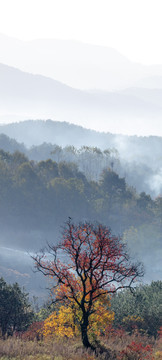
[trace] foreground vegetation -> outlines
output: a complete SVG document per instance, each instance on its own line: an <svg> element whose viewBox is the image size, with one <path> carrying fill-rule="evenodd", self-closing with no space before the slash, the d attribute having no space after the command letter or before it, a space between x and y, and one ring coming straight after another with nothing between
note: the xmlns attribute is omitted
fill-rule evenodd
<svg viewBox="0 0 162 360"><path fill-rule="evenodd" d="M108 359L113 360L158 360L162 359L162 314L161 310L162 282L160 281L154 282L150 285L138 286L132 294L126 289L118 294L111 298L111 302L105 299L96 304L95 318L93 313L88 332L90 341L95 350L84 348L81 339L79 325L79 320L80 312L77 312L73 303L66 305L51 305L47 304L36 313L32 312L26 296L15 283L13 286L7 285L2 278L0 294L1 303L0 310L0 319L4 320L6 314L7 324L7 332L5 336L2 336L2 323L0 327L0 360L83 360L93 360L97 359L104 360ZM18 308L21 309L21 316L18 317ZM10 321L8 315L12 313ZM5 292L6 298L3 296Z"/></svg>
<svg viewBox="0 0 162 360"><path fill-rule="evenodd" d="M137 286L132 295L128 289L123 290L110 298L109 294L102 296L95 302L94 307L95 312L90 316L88 331L91 347L87 349L81 341L80 331L81 311L77 309L72 299L60 306L60 304L47 304L37 312L34 313L28 301L27 294L23 292L17 284L9 285L1 277L0 285L0 360L93 360L97 359L104 360L158 360L162 359L162 314L161 309L162 281L153 282L149 285ZM67 295L67 289L62 288L65 294Z"/></svg>
<svg viewBox="0 0 162 360"><path fill-rule="evenodd" d="M158 339L149 338L145 335L141 335L135 331L131 336L121 330L116 331L110 331L109 335L101 338L100 341L105 351L100 355L100 350L101 344L98 348L98 354L84 348L78 338L72 339L68 339L64 338L60 340L54 338L49 341L31 341L13 337L6 340L0 340L0 360L51 360L93 360L98 359L103 360L108 359L113 360L158 360L162 359L162 340L159 335Z"/></svg>
<svg viewBox="0 0 162 360"><path fill-rule="evenodd" d="M46 252L42 251L33 257L37 270L47 277L51 279L51 303L35 314L28 301L27 294L22 291L18 284L8 285L2 277L0 281L0 334L2 338L0 349L0 355L2 360L11 359L45 359L64 360L83 359L92 360L96 358L105 360L109 359L124 360L155 360L161 358L162 313L161 309L162 281L153 282L149 285L134 288L136 282L143 274L142 264L131 261L126 246L119 237L112 236L110 229L100 224L95 225L87 222L76 224L69 218L62 233L62 241L57 245L46 245Z"/></svg>

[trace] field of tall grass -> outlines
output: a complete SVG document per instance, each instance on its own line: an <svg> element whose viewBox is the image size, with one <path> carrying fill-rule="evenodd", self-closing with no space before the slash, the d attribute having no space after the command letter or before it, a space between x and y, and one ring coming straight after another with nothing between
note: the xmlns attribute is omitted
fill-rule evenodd
<svg viewBox="0 0 162 360"><path fill-rule="evenodd" d="M131 336L119 330L107 337L103 337L100 339L100 343L96 344L96 352L84 349L79 338L71 339L66 339L64 338L59 340L54 339L50 340L36 341L23 340L19 338L12 337L5 340L0 339L0 360L73 360L97 360L95 359L104 360L146 360L162 360L162 339L159 338L156 340L145 335L141 335L135 331Z"/></svg>

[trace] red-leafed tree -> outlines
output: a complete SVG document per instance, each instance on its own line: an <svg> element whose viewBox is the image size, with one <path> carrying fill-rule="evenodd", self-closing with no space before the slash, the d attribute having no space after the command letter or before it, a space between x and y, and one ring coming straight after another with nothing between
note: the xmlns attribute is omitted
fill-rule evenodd
<svg viewBox="0 0 162 360"><path fill-rule="evenodd" d="M56 246L48 245L46 251L34 257L36 268L46 276L54 277L55 281L53 289L57 289L56 296L56 300L67 301L74 301L77 305L82 314L80 324L83 346L92 348L88 338L88 332L89 318L95 311L95 305L97 301L107 294L113 294L118 290L127 287L131 288L137 278L143 275L143 270L141 264L132 264L128 255L125 244L122 243L121 238L112 236L110 230L102 225L95 225L88 223L83 223L76 225L69 219L64 229L62 241Z"/></svg>

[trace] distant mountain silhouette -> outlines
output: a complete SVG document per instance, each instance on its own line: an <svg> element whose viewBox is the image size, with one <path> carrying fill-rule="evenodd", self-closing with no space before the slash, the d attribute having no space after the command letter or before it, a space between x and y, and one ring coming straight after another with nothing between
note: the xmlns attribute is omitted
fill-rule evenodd
<svg viewBox="0 0 162 360"><path fill-rule="evenodd" d="M162 137L154 136L145 137L135 136L129 136L118 134L99 132L81 127L67 122L63 122L48 120L45 121L41 120L30 120L3 125L0 125L0 144L4 143L6 144L4 150L14 151L16 150L24 151L24 145L28 147L37 146L46 143L56 144L63 147L68 145L72 145L79 149L82 146L87 146L98 147L102 150L109 148L116 148L120 155L120 157L129 161L136 161L136 163L149 163L153 166L157 167L155 163L155 158L158 162L162 160L161 154L162 142ZM5 137L6 134L11 139Z"/></svg>
<svg viewBox="0 0 162 360"><path fill-rule="evenodd" d="M5 64L15 67L27 72L43 75L55 79L75 88L82 89L89 89L114 90L118 90L133 86L139 81L148 77L157 76L162 76L162 66L146 66L130 61L124 56L114 49L108 47L93 45L75 41L68 40L46 39L42 39L30 41L24 41L15 39L1 34L0 37L0 44L1 54L0 61Z"/></svg>
<svg viewBox="0 0 162 360"><path fill-rule="evenodd" d="M0 114L2 122L6 120L6 115L13 120L13 116L25 119L29 118L36 119L46 119L50 118L61 121L66 121L94 129L108 131L116 133L126 133L130 134L137 133L143 133L147 134L151 133L152 127L152 121L154 121L154 134L160 134L159 131L161 123L162 110L161 103L161 90L151 90L151 97L148 89L143 96L138 91L134 94L131 89L119 92L103 92L99 91L93 92L83 91L72 88L52 79L37 75L29 74L2 64L0 64ZM151 100L153 97L154 101Z"/></svg>

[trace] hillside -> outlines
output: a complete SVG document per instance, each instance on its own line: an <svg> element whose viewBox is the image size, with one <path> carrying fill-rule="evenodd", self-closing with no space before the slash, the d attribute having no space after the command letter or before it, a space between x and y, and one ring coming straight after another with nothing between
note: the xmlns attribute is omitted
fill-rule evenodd
<svg viewBox="0 0 162 360"><path fill-rule="evenodd" d="M113 151L117 150L116 154L112 154L116 159L114 163L114 168L120 176L124 176L129 185L133 186L140 192L144 191L154 196L158 196L162 191L162 158L161 154L162 142L162 137L151 136L147 137L127 136L108 133L102 133L91 130L65 122L59 122L50 120L46 121L38 120L40 121L26 121L18 123L14 123L5 125L0 125L0 147L6 151L12 152L16 150L23 152L32 160L40 161L50 158L58 162L58 156L55 149L56 145L62 147L58 150L60 151L59 161L73 161L78 165L81 171L85 171L80 161L83 156L84 148L80 154L80 149L84 146L95 148L100 148L102 153L107 149ZM93 162L95 162L98 173L97 177L92 174L86 172L86 176L91 179L98 179L101 171L106 165L103 153L101 157L95 152L88 156L88 148L85 157L86 164L93 156ZM75 155L72 149L65 149L69 145L75 148ZM3 133L12 138L13 140L5 138ZM18 142L17 144L13 138ZM91 148L90 152L93 152ZM111 162L110 160L109 167Z"/></svg>
<svg viewBox="0 0 162 360"><path fill-rule="evenodd" d="M119 90L134 86L139 82L147 84L149 77L156 77L156 83L158 83L158 77L162 75L162 66L146 66L129 60L113 48L88 44L77 41L50 39L42 39L30 41L23 41L0 34L1 62L10 66L13 66L29 73L38 74L60 81L72 87L84 90L94 89L107 90L105 91Z"/></svg>
<svg viewBox="0 0 162 360"><path fill-rule="evenodd" d="M151 91L156 93L152 96L160 101L150 101L150 95L138 96L131 91L112 92L94 91L93 92L74 89L55 80L39 75L35 75L21 71L12 67L0 64L0 115L1 123L7 120L11 122L10 118L20 119L56 119L59 121L68 121L75 124L91 128L99 131L101 130L116 133L129 134L140 133L150 134L152 119L154 119L155 126L153 134L159 135L159 131L161 122L162 110L160 99L161 99L161 89Z"/></svg>
<svg viewBox="0 0 162 360"><path fill-rule="evenodd" d="M57 162L50 159L37 162L31 161L23 154L19 152L10 153L0 150L0 225L1 229L0 242L1 253L0 258L0 275L11 281L17 280L21 283L25 283L27 289L42 296L44 284L40 283L32 274L30 254L45 246L47 242L56 244L59 240L62 227L67 220L69 216L76 222L82 221L99 222L111 227L113 234L122 235L127 243L132 255L144 263L146 271L144 281L159 280L161 273L161 196L154 200L145 193L138 194L135 190L126 183L125 178L120 176L110 168L104 170L101 175L99 181L91 181L82 173L74 163L66 162Z"/></svg>
<svg viewBox="0 0 162 360"><path fill-rule="evenodd" d="M121 157L129 160L138 159L138 162L143 160L146 155L151 162L153 157L159 158L161 155L162 137L158 136L130 136L119 134L115 134L107 132L99 132L66 122L62 122L49 120L44 121L42 120L29 120L8 124L0 124L0 134L4 134L17 141L24 144L28 148L32 146L38 146L45 142L47 143L56 144L63 147L70 145L74 146L78 148L82 146L97 146L102 150L115 147L119 152Z"/></svg>

